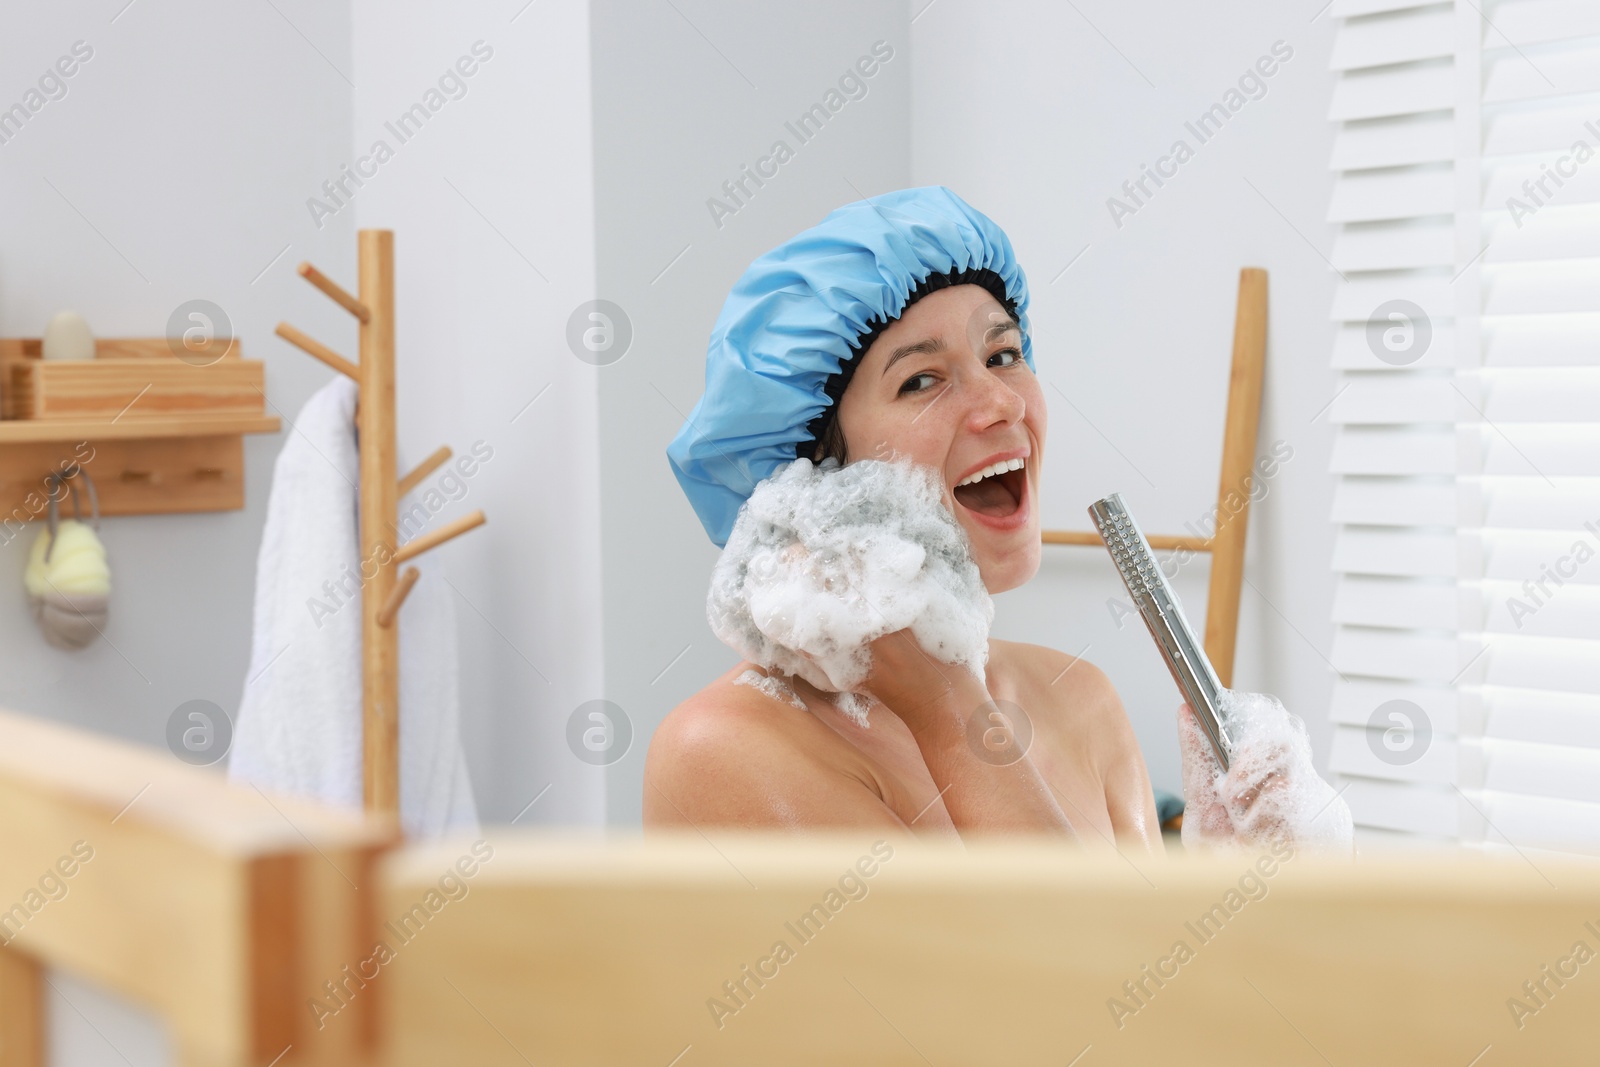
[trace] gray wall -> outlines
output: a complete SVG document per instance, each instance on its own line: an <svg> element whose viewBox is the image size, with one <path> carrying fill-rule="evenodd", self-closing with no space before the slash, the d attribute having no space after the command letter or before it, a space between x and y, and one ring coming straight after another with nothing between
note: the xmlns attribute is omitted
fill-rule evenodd
<svg viewBox="0 0 1600 1067"><path fill-rule="evenodd" d="M1310 728L1319 767L1326 767L1330 744L1332 480L1326 471L1334 433L1324 409L1332 398L1330 229L1323 223L1331 190L1328 58L1333 20L1266 0L1217 5L1122 5L1104 0L1070 5L942 0L915 21L912 33L912 184L948 184L1005 227L1030 278L1035 355L1052 418L1042 494L1047 528L1090 529L1086 506L1107 492L1120 491L1147 532L1184 533L1216 504L1239 267L1256 265L1269 271L1269 339L1258 456L1280 441L1294 450L1251 510L1234 682L1237 688L1274 693ZM1047 547L1041 571L1031 584L997 598L996 635L1081 653L1108 672L1133 719L1155 785L1177 792L1181 783L1174 721L1180 698L1139 619L1124 617L1119 629L1106 600L1127 597L1103 548ZM1294 52L1205 144L1186 129L1281 39ZM1181 138L1195 153L1119 227L1106 203ZM1205 617L1210 561L1202 555L1179 570L1176 591L1197 630Z"/></svg>
<svg viewBox="0 0 1600 1067"><path fill-rule="evenodd" d="M1280 694L1325 750L1330 547L1327 400L1327 167L1328 24L1258 3L1164 14L1182 33L1150 35L1146 16L1111 5L984 7L944 0L786 9L621 3L550 10L479 3L444 14L413 4L398 18L358 2L355 50L346 20L314 5L251 13L40 10L0 44L10 70L41 69L81 37L97 54L0 155L0 190L21 208L0 218L0 330L34 336L54 311L75 306L101 335L154 332L178 302L201 295L228 309L250 355L267 360L271 403L289 416L329 373L270 335L280 317L330 340L348 337L350 324L292 274L302 257L350 280L357 224L400 229L402 443L414 454L485 438L507 448L461 507L486 506L492 526L446 551L460 584L466 742L485 815L509 818L547 781L570 782L537 817L594 820L600 775L562 763L564 718L580 701L606 696L633 718L633 750L609 770L608 822L635 823L647 737L664 712L734 661L703 622L704 581L716 554L672 478L662 450L701 391L705 341L728 288L750 260L850 199L912 184L947 183L1008 228L1034 284L1036 340L1054 417L1044 512L1050 526L1084 527L1087 501L1119 488L1151 529L1175 529L1207 512L1214 495L1236 270L1249 262L1272 270L1272 326L1262 439L1296 449L1253 516L1237 681ZM246 661L254 558L276 439L249 440L245 512L107 520L117 588L106 643L72 655L48 648L33 630L20 589L23 539L1 548L0 702L155 744L175 706L198 696L234 709ZM1037 581L999 599L998 634L1081 652L1110 670L1134 716L1157 782L1177 786L1169 687L1142 632L1109 616L1116 578L1095 551L1050 548ZM343 211L316 229L303 200L478 37L499 48L470 86ZM1296 55L1150 202L1117 228L1105 201L1159 153L1280 38ZM610 367L581 365L561 343L568 313L590 292L622 305L633 322L632 349ZM897 52L812 142L801 145L785 127L880 38ZM705 203L781 137L797 152L735 215L714 221ZM1194 616L1203 617L1207 563L1186 567L1178 587ZM507 413L549 383L551 391L513 425ZM598 419L598 467L582 441Z"/></svg>
<svg viewBox="0 0 1600 1067"><path fill-rule="evenodd" d="M1318 414L1331 396L1328 312L1333 287L1323 258L1331 130L1325 122L1331 25L1260 1L1213 9L1164 6L1157 36L1148 10L1104 3L1069 6L912 0L909 5L825 6L784 14L708 4L604 5L595 11L596 205L600 290L634 317L635 351L604 372L600 383L606 692L631 714L641 740L670 708L736 661L704 623L704 588L715 556L661 453L702 391L705 342L729 287L751 260L849 200L909 185L946 184L1005 226L1031 279L1036 353L1052 416L1043 505L1047 527L1088 529L1088 502L1120 490L1149 530L1179 533L1215 506L1238 268L1259 265L1271 271L1270 339L1260 453L1279 439L1294 450L1253 509L1235 676L1238 687L1275 693L1309 724L1320 764L1326 765L1332 484L1326 473L1332 430ZM1035 581L997 599L996 635L1080 653L1109 672L1130 712L1157 786L1181 789L1173 716L1179 697L1140 622L1113 619L1106 600L1125 595L1103 550L1051 547ZM863 101L849 104L720 230L704 201L785 133L782 123L819 98L846 64L881 36L897 50ZM1205 145L1184 129L1281 38L1295 53ZM1197 150L1165 188L1116 227L1105 201L1182 136ZM611 770L608 822L638 821L643 744ZM1176 587L1197 627L1203 625L1210 564L1202 557L1181 569Z"/></svg>
<svg viewBox="0 0 1600 1067"><path fill-rule="evenodd" d="M604 770L573 759L565 740L566 718L580 703L601 696L599 467L596 455L596 368L576 359L563 340L569 315L594 291L594 226L591 172L587 4L354 2L354 137L341 162L384 138L396 151L350 202L359 226L396 230L398 442L412 462L448 443L460 457L480 441L494 456L432 520L431 527L481 507L489 524L437 550L452 584L458 635L463 738L482 820L595 824L603 817ZM419 101L465 56L471 75L447 82L438 110L403 143L386 126ZM322 300L309 290L299 304Z"/></svg>
<svg viewBox="0 0 1600 1067"><path fill-rule="evenodd" d="M265 360L269 402L290 417L329 373L271 336L276 321L287 317L317 337L338 338L348 318L325 300L307 299L294 264L310 258L336 277L354 277L354 236L347 214L313 227L303 201L348 154L352 138L349 7L294 0L239 6L180 0L158 4L31 5L25 17L12 12L0 41L6 107L79 39L95 51L67 83L67 95L44 105L0 153L0 335L37 337L56 311L77 310L99 336L160 336L174 307L200 297L224 307L248 357ZM242 512L110 518L101 525L112 566L113 598L104 640L76 653L52 649L34 629L21 575L34 530L0 547L0 705L153 745L162 745L167 718L180 703L201 698L236 711L248 659L255 560L279 435L246 439L246 508ZM153 1017L68 975L54 974L46 1000L54 1064L168 1063L166 1040Z"/></svg>
<svg viewBox="0 0 1600 1067"><path fill-rule="evenodd" d="M265 360L269 403L287 422L332 372L271 334L281 319L355 357L352 320L293 273L305 259L353 289L357 225L396 229L400 447L414 459L448 441L460 454L482 439L496 454L438 521L481 506L491 524L439 551L457 588L464 738L482 817L506 822L547 785L551 788L518 822L599 822L603 772L572 759L563 739L567 711L601 691L595 374L560 342L570 311L594 289L587 4L320 4L288 0L256 5L108 3L35 7L0 34L0 64L15 95L81 38L95 54L0 154L0 334L37 337L55 311L77 309L100 336L159 335L177 304L201 296L226 309L249 357ZM33 627L21 586L29 534L0 547L0 704L157 746L173 708L199 697L236 712L248 661L256 553L280 435L247 439L246 510L230 514L109 518L102 527L112 560L114 593L106 640L73 654L49 648ZM166 1041L152 1016L67 975L52 975L51 1036L56 1064L167 1063ZM494 58L336 214L316 226L305 205L480 37L496 49Z"/></svg>
<svg viewBox="0 0 1600 1067"><path fill-rule="evenodd" d="M622 305L633 322L633 347L600 375L601 541L604 564L605 696L625 709L635 728L634 750L610 768L607 821L639 823L643 763L649 735L671 708L737 662L738 656L715 639L705 618L705 594L716 553L673 476L664 451L702 391L706 342L729 289L752 260L846 202L909 185L910 56L907 11L903 2L834 2L802 5L736 5L703 2L598 4L593 7L596 220L599 296ZM866 96L847 103L804 145L783 125L820 101L846 70L881 38L896 53L867 83ZM734 214L717 225L705 203L782 138L796 154Z"/></svg>
<svg viewBox="0 0 1600 1067"><path fill-rule="evenodd" d="M6 106L80 38L95 49L68 84L68 95L44 106L0 154L0 335L38 337L53 313L76 309L99 336L158 336L180 302L203 297L224 307L248 357L264 359L271 406L291 415L329 372L271 336L277 320L288 317L315 336L336 337L348 318L328 302L307 300L293 266L308 257L337 277L353 277L354 238L347 215L313 227L303 200L348 153L351 139L348 8L298 1L240 9L188 0L154 6L110 0L86 5L41 5L9 20L0 44ZM243 512L111 518L102 527L112 567L113 594L105 639L78 653L51 649L34 627L21 584L32 531L0 547L0 704L159 746L169 714L185 700L205 699L235 711L248 659L255 559L279 436L246 438L246 508Z"/></svg>
<svg viewBox="0 0 1600 1067"><path fill-rule="evenodd" d="M702 390L705 343L728 289L751 260L847 201L910 185L946 183L1007 228L1033 283L1035 344L1053 415L1044 499L1046 524L1084 529L1090 499L1120 489L1149 529L1177 530L1208 512L1215 492L1237 269L1249 263L1272 271L1272 314L1262 439L1295 449L1253 514L1236 681L1278 695L1307 721L1325 764L1331 583L1328 271L1329 19L1256 0L1226 6L978 3L965 0L746 6L707 0L576 2L217 5L110 1L34 8L0 34L0 68L13 72L13 96L81 38L96 54L0 155L0 333L35 337L54 312L73 307L103 336L157 333L177 304L199 296L223 305L250 356L266 360L270 403L289 417L331 373L271 335L280 318L349 350L351 322L292 273L303 258L352 283L357 225L398 230L401 444L411 455L488 440L497 456L449 513L483 506L491 525L442 551L457 587L465 741L484 818L508 820L547 784L551 791L518 821L637 824L647 739L667 710L735 662L704 622L705 583L716 554L671 475L663 450ZM235 710L247 661L255 559L278 436L247 441L247 508L240 513L107 519L115 591L107 640L77 654L51 650L33 629L20 583L28 537L0 547L0 704L158 746L174 707L199 697ZM1137 621L1116 627L1105 605L1121 588L1098 550L1051 548L1036 581L998 599L997 635L1083 652L1110 672L1130 709L1158 786L1178 787L1171 685ZM342 211L316 228L304 203L480 37L496 56ZM1296 54L1150 201L1116 227L1105 204L1281 38ZM63 1062L90 1062L159 1060L162 1042L149 1019L77 982L57 983L75 1006L51 1002ZM633 746L609 771L579 763L566 750L565 720L579 703L604 696L632 718ZM593 295L621 304L633 325L630 351L609 367L582 363L564 341L571 311ZM785 127L881 38L896 54L809 144ZM705 202L782 138L796 156L719 227ZM1203 618L1208 564L1196 561L1177 581L1192 617Z"/></svg>
<svg viewBox="0 0 1600 1067"><path fill-rule="evenodd" d="M912 184L947 183L1007 227L1034 282L1036 340L1053 413L1045 521L1082 529L1088 500L1119 488L1151 529L1175 529L1207 512L1214 495L1236 270L1249 262L1272 270L1272 334L1262 439L1296 449L1253 514L1237 681L1280 694L1325 747L1330 547L1327 400L1326 158L1329 21L1259 3L1162 14L1172 33L1150 34L1148 14L1106 3L1063 7L910 2L778 8L710 4L466 5L450 11L354 4L355 39L342 9L290 4L254 12L41 9L0 43L9 70L41 69L81 37L97 54L0 155L0 189L20 208L0 218L0 330L35 335L55 310L76 306L102 335L154 332L177 303L201 295L225 306L251 355L267 360L271 403L289 416L329 373L270 335L280 317L348 345L349 323L292 274L302 257L350 280L357 224L400 229L402 444L418 456L440 441L505 445L461 507L485 506L492 525L445 552L459 583L466 743L485 816L509 818L546 782L566 783L529 818L596 820L603 776L610 823L637 822L643 752L661 715L734 661L703 622L704 583L715 555L671 475L662 450L701 391L705 341L728 288L750 260L850 199ZM254 558L276 439L249 441L245 512L107 520L117 588L106 643L74 655L49 649L33 630L21 592L22 539L0 549L9 576L0 601L0 702L154 744L175 706L198 696L234 709L246 661ZM998 634L1081 652L1110 671L1133 714L1157 783L1177 786L1170 686L1137 625L1116 626L1104 603L1120 589L1096 551L1050 549L1038 580L999 599ZM316 229L303 201L479 37L498 57L340 213ZM1105 201L1169 144L1280 38L1296 55L1145 207L1116 227ZM633 718L634 747L605 774L565 759L564 719L579 702L605 696ZM570 310L591 293L619 303L633 322L633 346L617 364L589 368L561 342ZM880 38L897 52L813 141L801 145L785 127ZM782 138L796 156L719 226L705 203ZM1198 560L1178 580L1192 615L1203 617L1207 564ZM513 425L509 413L548 384L551 390Z"/></svg>
<svg viewBox="0 0 1600 1067"><path fill-rule="evenodd" d="M77 309L99 336L159 335L177 304L200 296L224 307L248 357L265 360L269 404L287 423L332 372L272 334L282 319L354 357L353 322L294 273L305 259L353 289L357 226L396 229L400 447L414 459L447 442L461 452L483 439L497 454L441 520L480 506L492 524L440 552L458 588L464 738L483 816L509 820L545 785L560 782L525 818L588 823L600 818L603 774L567 757L565 713L600 692L598 509L594 369L576 361L561 342L569 312L594 289L587 5L294 3L237 9L185 2L154 7L117 0L86 10L40 7L0 37L0 67L16 72L14 95L81 38L95 51L52 101L0 150L0 193L12 208L0 215L0 334L37 337L55 311ZM248 438L244 512L111 518L103 524L115 585L106 640L77 653L50 649L33 626L20 580L33 531L0 547L0 704L159 746L172 709L199 697L235 713L248 661L256 553L280 435ZM305 203L385 133L383 125L415 101L478 38L496 49L495 57L337 213L316 224Z"/></svg>

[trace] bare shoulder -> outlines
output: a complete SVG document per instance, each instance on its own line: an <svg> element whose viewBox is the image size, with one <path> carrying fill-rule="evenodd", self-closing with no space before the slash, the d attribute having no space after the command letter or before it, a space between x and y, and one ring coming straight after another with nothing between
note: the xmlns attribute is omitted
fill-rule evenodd
<svg viewBox="0 0 1600 1067"><path fill-rule="evenodd" d="M689 826L798 827L849 815L856 806L886 810L865 777L856 773L850 750L808 711L749 685L735 684L740 671L735 668L674 708L656 729L647 755L644 778L643 819L647 827Z"/></svg>
<svg viewBox="0 0 1600 1067"><path fill-rule="evenodd" d="M1064 695L1073 705L1103 705L1107 700L1117 700L1115 688L1103 671L1088 660L1043 645L990 639L991 662L1002 669L1018 688L1037 694L1051 692Z"/></svg>
<svg viewBox="0 0 1600 1067"><path fill-rule="evenodd" d="M1042 645L991 639L991 658L1013 682L1023 708L1043 714L1046 726L1056 725L1091 743L1094 753L1113 759L1138 750L1132 727L1115 687L1105 672L1086 659Z"/></svg>
<svg viewBox="0 0 1600 1067"><path fill-rule="evenodd" d="M794 746L787 736L794 731L786 713L805 714L797 709L787 709L752 686L733 684L731 671L677 705L659 725L652 736L645 767L646 821L650 821L651 800L671 804L690 795L696 782L715 781L725 790Z"/></svg>
<svg viewBox="0 0 1600 1067"><path fill-rule="evenodd" d="M1045 740L1041 773L1065 775L1056 781L1063 794L1073 787L1074 769L1101 782L1107 817L1119 843L1152 851L1160 839L1153 794L1143 755L1131 722L1113 684L1104 672L1087 660L1043 646L1008 642L991 642L991 657L1011 677L1019 703L1033 719L1037 736Z"/></svg>

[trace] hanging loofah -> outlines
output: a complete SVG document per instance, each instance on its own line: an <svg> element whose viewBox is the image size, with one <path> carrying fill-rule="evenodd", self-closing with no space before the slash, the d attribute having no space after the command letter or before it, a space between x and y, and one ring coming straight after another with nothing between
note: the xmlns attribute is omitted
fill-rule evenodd
<svg viewBox="0 0 1600 1067"><path fill-rule="evenodd" d="M49 644L64 649L79 649L91 643L103 630L107 620L110 586L107 553L97 534L98 504L92 481L79 467L75 476L83 479L90 498L91 521L83 522L76 484L54 473L48 481L49 491L48 528L40 532L32 547L24 578L36 621ZM57 503L71 486L75 518L64 520L58 518Z"/></svg>

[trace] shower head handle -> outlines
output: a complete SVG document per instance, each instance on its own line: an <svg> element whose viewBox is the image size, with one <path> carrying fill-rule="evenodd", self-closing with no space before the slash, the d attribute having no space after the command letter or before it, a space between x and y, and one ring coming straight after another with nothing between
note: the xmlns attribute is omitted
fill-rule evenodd
<svg viewBox="0 0 1600 1067"><path fill-rule="evenodd" d="M1119 494L1114 493L1093 503L1088 509L1095 526L1103 540L1126 587L1181 692L1207 736L1223 770L1229 768L1231 744L1221 714L1219 698L1223 688L1137 522L1128 511Z"/></svg>

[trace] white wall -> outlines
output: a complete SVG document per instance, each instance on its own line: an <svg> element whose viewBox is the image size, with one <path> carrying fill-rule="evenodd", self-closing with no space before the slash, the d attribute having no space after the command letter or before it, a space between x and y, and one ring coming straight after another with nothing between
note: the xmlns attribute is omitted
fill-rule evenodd
<svg viewBox="0 0 1600 1067"><path fill-rule="evenodd" d="M714 637L705 618L705 596L716 552L673 476L664 450L703 390L706 343L729 289L751 261L844 203L909 185L910 56L907 12L898 0L760 6L677 0L673 3L606 3L594 7L595 176L600 295L621 305L634 322L634 346L622 360L601 370L601 440L606 696L626 710L636 732L633 749L610 769L608 821L627 825L640 822L643 763L650 733L671 708L736 663L739 657ZM817 103L851 65L881 38L895 53L868 82L865 97L847 103L804 145L783 125ZM782 138L795 156L718 227L705 203Z"/></svg>
<svg viewBox="0 0 1600 1067"><path fill-rule="evenodd" d="M0 88L7 105L80 38L95 53L68 82L68 95L45 106L0 152L0 192L11 209L0 215L0 335L37 337L52 314L72 307L102 336L159 335L177 304L201 296L226 309L249 357L265 360L269 403L288 420L331 372L271 333L282 319L354 357L353 321L293 273L305 259L354 289L356 226L396 229L400 445L414 459L447 442L461 454L482 439L496 454L441 519L482 506L491 524L440 551L458 588L465 742L483 816L509 820L545 785L560 781L523 820L595 821L603 776L566 756L565 711L600 692L595 370L575 360L561 342L569 312L594 289L587 10L585 3L428 5L283 3L242 8L107 3L90 13L39 7L0 38L0 67L17 75ZM255 555L279 436L248 437L244 512L106 519L103 534L112 560L114 590L106 640L77 653L50 649L33 626L20 580L31 533L0 547L0 704L159 746L172 709L200 697L235 713L248 660ZM402 145L383 129L480 38L495 52L411 142ZM317 225L306 203L383 135L398 149L346 206Z"/></svg>
<svg viewBox="0 0 1600 1067"><path fill-rule="evenodd" d="M0 335L38 337L54 312L78 310L100 336L160 336L173 309L190 298L209 298L229 314L246 356L265 360L268 398L275 409L292 414L328 372L271 336L276 321L288 317L315 335L333 335L343 315L326 302L305 302L293 265L308 257L339 277L352 271L354 242L347 218L317 230L309 225L302 200L330 163L346 154L351 137L349 87L300 33L341 66L348 67L348 12L305 1L279 5L297 31L270 7L226 8L190 0L127 8L114 2L34 8L0 34L0 98L8 105L78 39L95 51L70 80L68 95L44 106L0 154ZM235 711L248 658L253 568L278 437L246 438L246 510L238 512L110 518L101 529L112 563L113 592L105 639L77 653L51 649L33 626L20 578L33 531L0 547L0 704L160 746L167 717L179 704L198 697Z"/></svg>
<svg viewBox="0 0 1600 1067"><path fill-rule="evenodd" d="M568 756L562 734L566 709L600 690L594 374L558 346L569 310L593 289L586 4L540 4L511 21L523 4L383 5L140 3L111 0L88 9L39 6L0 35L0 97L8 104L78 39L95 49L60 99L48 103L0 153L0 333L37 337L51 314L72 307L102 336L159 335L179 302L203 296L226 309L249 357L264 359L272 408L289 418L331 373L271 334L284 319L354 357L352 322L293 273L304 258L353 289L357 225L397 229L401 446L415 458L448 441L460 452L483 439L496 453L443 518L482 506L491 524L441 552L467 603L458 602L465 738L482 816L507 821L547 784L553 787L520 821L596 822L601 814L601 774ZM235 712L247 664L256 549L279 436L247 439L247 509L229 514L109 518L102 529L113 563L114 596L105 641L73 654L50 649L33 628L20 582L29 535L0 548L0 704L158 746L176 706L199 697ZM165 1062L159 1026L146 1014L59 974L49 1000L56 1063ZM381 134L382 121L414 102L478 38L496 51L454 99L343 209L316 226L305 202ZM443 183L447 176L495 223L503 238ZM549 391L513 424L518 409L548 383ZM545 273L543 282L506 241L508 237Z"/></svg>
<svg viewBox="0 0 1600 1067"><path fill-rule="evenodd" d="M1272 314L1262 440L1295 448L1253 515L1236 681L1278 694L1307 721L1325 761L1329 584L1329 275L1326 264L1328 20L1258 0L1218 6L881 1L758 7L711 2L380 3L243 5L107 0L86 8L37 7L0 37L0 101L8 103L77 39L96 53L0 156L0 333L37 336L51 313L72 306L102 335L155 334L178 302L202 296L227 308L250 356L266 359L270 402L289 417L330 373L270 334L280 318L353 351L351 322L292 273L303 258L353 285L356 226L397 229L401 443L411 456L485 440L496 454L446 516L482 506L491 524L442 551L458 589L465 739L482 814L503 821L551 786L521 821L637 823L644 748L661 715L734 661L703 620L704 587L715 553L671 475L663 450L701 391L706 338L730 286L751 259L850 200L913 184L946 183L1006 227L1033 282L1036 353L1053 403L1045 520L1084 529L1090 499L1120 489L1149 529L1174 530L1207 512L1214 498L1237 268L1257 264L1272 271ZM21 590L24 540L0 548L0 703L156 745L175 706L202 697L234 711L247 661L254 558L278 437L247 442L247 508L241 513L108 519L116 589L106 641L78 654L52 651L34 631ZM1053 547L1036 581L999 599L998 634L1085 653L1111 673L1133 715L1157 784L1177 788L1172 687L1137 621L1116 629L1104 602L1121 590L1102 553ZM1281 38L1296 54L1148 204L1117 228L1104 203ZM735 216L715 225L705 204L881 38L896 57ZM317 228L305 204L481 38L495 53L339 213ZM630 752L607 771L579 763L566 748L565 721L577 704L603 696L624 707L636 731ZM596 369L565 345L569 314L593 295L622 304L635 332L626 357ZM1177 583L1195 620L1204 617L1206 563L1190 565ZM101 1017L107 1032L139 1033L139 1023Z"/></svg>
<svg viewBox="0 0 1600 1067"><path fill-rule="evenodd" d="M1332 480L1326 472L1333 432L1322 409L1332 399L1330 230L1322 222L1329 196L1331 19L1268 0L1203 5L1082 0L1075 5L940 0L912 23L912 183L948 185L1005 227L1029 276L1036 359L1052 418L1043 493L1044 521L1049 528L1092 529L1085 508L1098 497L1119 490L1147 532L1180 533L1215 507L1239 267L1262 266L1270 273L1268 357L1258 456L1280 440L1294 450L1251 511L1234 686L1277 694L1310 728L1319 767L1326 767L1329 743ZM1033 583L997 599L996 634L1080 653L1109 672L1135 724L1155 785L1177 792L1181 786L1174 717L1180 698L1139 618L1125 616L1120 630L1105 602L1127 595L1103 549L1050 547ZM1293 53L1265 82L1265 95L1247 102L1205 143L1185 129L1280 39ZM1118 227L1106 202L1181 138L1195 153ZM1175 587L1195 628L1203 628L1210 564L1203 556L1180 570Z"/></svg>
<svg viewBox="0 0 1600 1067"><path fill-rule="evenodd" d="M732 661L702 620L703 583L715 554L671 476L662 449L700 392L705 339L729 286L750 260L847 200L910 184L947 183L1008 228L1033 281L1036 338L1054 415L1045 507L1049 524L1083 528L1088 500L1118 488L1150 529L1175 529L1207 512L1214 494L1237 267L1256 263L1272 271L1272 319L1262 444L1282 439L1296 450L1253 513L1237 682L1280 694L1326 747L1330 427L1317 415L1329 398L1326 249L1328 22L1260 3L1161 12L1170 33L1150 34L1145 8L911 2L782 10L610 3L595 10L593 72L584 4L353 5L354 37L339 9L285 3L276 11L39 10L0 43L7 70L39 71L81 38L96 55L0 155L0 189L19 207L0 220L0 330L35 336L53 311L76 306L102 334L154 333L177 302L201 295L227 308L250 354L267 361L271 403L289 416L329 373L270 334L280 317L349 348L350 322L292 274L302 257L351 282L356 225L399 230L401 440L411 454L484 440L498 451L458 507L488 509L491 525L443 551L459 586L468 754L485 816L511 818L545 783L563 782L525 818L594 820L602 773L566 758L565 717L581 701L607 696L634 718L634 749L610 770L610 822L636 821L643 750L660 715ZM247 651L253 559L276 439L248 442L248 508L240 513L107 520L117 588L106 642L78 654L50 650L33 630L20 589L23 540L0 549L0 702L156 744L171 709L198 696L235 709ZM1177 786L1169 684L1137 624L1117 629L1104 604L1120 587L1096 551L1053 548L1033 585L1001 598L998 633L1086 653L1111 671L1137 721L1157 783ZM704 205L880 37L898 53L831 125L719 229ZM1278 39L1296 51L1253 99L1119 230L1105 201L1176 138ZM304 201L360 154L480 38L496 53L340 212L316 227ZM633 319L634 348L617 365L590 368L563 344L567 314L591 294L618 301ZM1199 560L1178 581L1193 616L1203 617L1207 564Z"/></svg>
<svg viewBox="0 0 1600 1067"><path fill-rule="evenodd" d="M1087 529L1089 501L1120 490L1148 529L1177 533L1215 506L1238 268L1258 264L1271 272L1270 338L1260 452L1280 440L1294 450L1253 510L1235 678L1240 687L1273 692L1306 720L1325 766L1331 482L1325 471L1332 430L1316 416L1331 396L1328 269L1314 246L1331 240L1321 222L1328 195L1328 22L1259 1L1218 11L1160 4L1161 35L1150 34L1152 9L1099 4L1059 5L912 0L909 6L812 7L786 16L710 5L604 5L595 14L596 187L601 294L622 304L635 321L635 349L600 379L607 695L627 709L642 739L671 706L735 661L703 621L704 586L715 556L661 454L701 391L705 342L728 289L750 260L849 200L908 185L947 184L1008 229L1033 286L1035 345L1053 416L1044 508L1048 526ZM997 599L997 635L1082 653L1111 673L1133 718L1156 785L1179 791L1174 686L1136 617L1117 627L1105 603L1123 590L1103 551L1051 547L1034 583ZM703 201L784 133L781 123L818 97L847 62L883 36L898 52L860 104L854 103L718 230ZM1207 144L1183 130L1280 39L1294 53ZM1181 136L1198 149L1173 180L1118 229L1105 201ZM640 745L612 769L609 822L637 822L643 749ZM1197 627L1203 626L1209 565L1203 558L1184 567L1176 585Z"/></svg>
<svg viewBox="0 0 1600 1067"><path fill-rule="evenodd" d="M431 525L482 507L490 522L439 550L454 586L461 660L462 728L481 818L488 821L595 823L603 817L604 772L572 757L565 740L566 717L578 704L601 695L599 495L595 369L572 356L563 341L569 313L595 291L594 212L590 139L588 13L582 2L430 4L357 0L353 5L355 116L353 142L337 160L354 164L381 138L395 153L349 200L358 225L396 231L399 435L402 454L416 460L447 443L461 456L482 440L494 455ZM439 108L403 142L387 127L419 101ZM447 71L473 70L427 101ZM302 305L323 299L308 287Z"/></svg>
<svg viewBox="0 0 1600 1067"><path fill-rule="evenodd" d="M353 276L354 240L349 218L340 217L319 231L310 225L302 201L333 163L347 155L352 135L349 72L349 9L305 0L275 0L276 5L219 5L190 0L133 4L109 0L81 5L31 5L25 17L13 12L0 39L0 98L7 107L79 39L94 53L67 82L68 94L43 106L0 153L0 336L39 336L51 315L66 308L80 312L100 336L158 336L175 306L198 296L226 310L248 357L265 359L269 402L290 416L328 373L270 335L282 317L318 336L337 336L345 316L325 301L306 299L293 265L308 257L337 277ZM246 439L246 509L236 513L108 518L101 529L112 563L113 595L105 639L78 653L49 648L33 626L22 587L22 570L33 532L0 547L0 705L160 746L168 716L182 702L203 698L235 712L248 659L254 566L272 467L281 436ZM54 975L47 999L56 1064L165 1063L164 1041L153 1018L66 976Z"/></svg>

